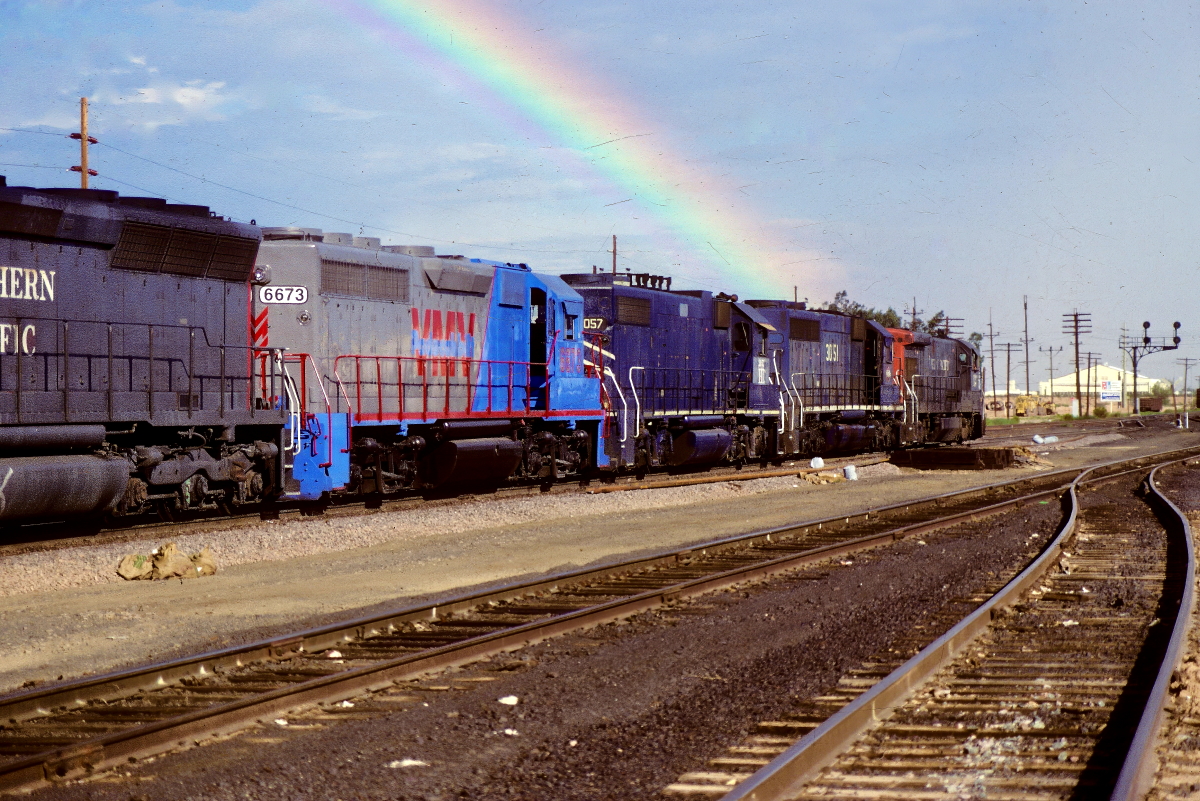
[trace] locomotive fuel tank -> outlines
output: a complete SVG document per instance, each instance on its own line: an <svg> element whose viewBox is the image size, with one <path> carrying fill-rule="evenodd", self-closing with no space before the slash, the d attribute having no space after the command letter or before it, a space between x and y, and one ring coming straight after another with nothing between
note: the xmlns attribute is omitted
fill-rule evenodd
<svg viewBox="0 0 1200 801"><path fill-rule="evenodd" d="M41 519L58 520L102 514L113 509L124 494L130 477L128 461L118 458L108 458L86 455L47 456L0 458L0 521L21 521Z"/></svg>
<svg viewBox="0 0 1200 801"><path fill-rule="evenodd" d="M56 425L52 426L8 426L0 427L0 452L7 453L37 451L98 448L104 443L107 433L104 425Z"/></svg>
<svg viewBox="0 0 1200 801"><path fill-rule="evenodd" d="M513 474L521 460L523 452L521 444L505 437L487 437L473 439L451 440L440 443L424 459L421 466L421 480L426 486L435 487L466 483L484 485L499 483Z"/></svg>
<svg viewBox="0 0 1200 801"><path fill-rule="evenodd" d="M716 463L724 459L732 443L732 437L729 431L722 429L708 429L704 430L687 430L674 437L669 463L673 466L695 465Z"/></svg>

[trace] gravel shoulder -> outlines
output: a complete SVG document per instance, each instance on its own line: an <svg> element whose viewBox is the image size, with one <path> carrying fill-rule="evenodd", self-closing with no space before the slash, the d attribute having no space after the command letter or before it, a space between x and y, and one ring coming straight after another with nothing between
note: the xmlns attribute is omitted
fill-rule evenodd
<svg viewBox="0 0 1200 801"><path fill-rule="evenodd" d="M12 690L27 682L50 682L236 643L411 602L433 600L451 593L705 541L760 528L842 514L1014 478L1017 471L898 471L880 469L858 481L817 486L782 478L617 493L471 501L449 506L330 519L308 518L176 538L183 551L211 547L219 566L217 576L186 581L122 582L115 578L115 566L124 553L148 552L157 542L74 548L0 559L0 643L0 691ZM1056 451L1048 456L1058 468L1183 447L1200 442L1192 433L1169 430Z"/></svg>

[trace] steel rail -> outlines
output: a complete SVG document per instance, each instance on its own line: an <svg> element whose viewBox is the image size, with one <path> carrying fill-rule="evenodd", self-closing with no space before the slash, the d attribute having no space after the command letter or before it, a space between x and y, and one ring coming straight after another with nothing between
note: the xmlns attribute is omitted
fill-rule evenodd
<svg viewBox="0 0 1200 801"><path fill-rule="evenodd" d="M992 621L1042 579L1044 573L1057 561L1066 541L1075 533L1079 512L1077 489L1081 484L1108 480L1142 470L1144 466L1110 472L1116 462L1081 471L1065 493L1070 503L1067 517L1054 538L1034 561L1003 588L948 631L856 699L800 739L789 748L722 797L720 801L777 801L786 797L832 762L875 723L886 718L929 678L948 664L990 626ZM1152 722L1144 720L1138 732L1144 742L1140 751L1152 750L1160 714L1147 706ZM1165 697L1171 673L1164 664L1165 680L1160 673L1159 680L1163 683L1159 706ZM1171 639L1172 647L1181 648L1186 636L1177 630ZM1140 782L1148 770L1151 781L1154 772L1140 764L1134 772ZM1187 519L1171 505L1185 527ZM1152 482L1148 482L1153 493L1158 494ZM1192 563L1189 543L1189 569Z"/></svg>
<svg viewBox="0 0 1200 801"><path fill-rule="evenodd" d="M1148 496L1164 509L1167 525L1176 527L1186 547L1186 566L1183 592L1169 644L1147 700L1127 756L1111 797L1112 801L1133 801L1144 798L1153 785L1158 766L1156 750L1165 718L1171 680L1184 655L1195 609L1195 590L1196 567L1195 548L1187 516L1159 489L1155 479L1160 467L1152 471L1147 481Z"/></svg>
<svg viewBox="0 0 1200 801"><path fill-rule="evenodd" d="M349 641L395 630L397 625L418 620L438 620L494 602L535 595L563 585L678 564L680 560L757 544L778 544L778 536L797 531L806 532L886 516L888 512L911 513L914 508L939 507L956 498L983 497L997 489L1033 484L1033 491L1004 500L859 537L652 589L621 599L373 664L228 703L141 725L0 766L0 788L9 789L92 771L138 756L149 755L195 738L230 731L297 706L339 700L452 665L462 664L563 633L633 615L672 600L711 591L890 542L914 534L997 513L1044 496L1060 493L1073 470L903 503L851 515L737 535L679 551L502 587L433 605L411 607L382 615L318 628L285 637L72 683L64 687L35 690L0 699L0 720L18 722L39 719L60 710L85 709L91 702L117 700L154 688L176 685L183 679L297 654L320 652ZM1036 486L1054 478L1064 481L1046 490Z"/></svg>
<svg viewBox="0 0 1200 801"><path fill-rule="evenodd" d="M197 739L228 732L296 707L337 701L453 665L462 664L565 633L637 614L671 601L760 578L839 555L884 544L909 535L1004 511L1036 498L1063 492L1061 484L993 503L838 542L654 587L625 597L476 636L464 636L459 641L379 661L153 721L36 754L0 766L0 790L27 787L48 780L84 775L129 759L154 754ZM950 499L985 495L993 489L1043 483L1050 475L1035 477L863 512L725 538L688 549L503 587L433 605L410 607L378 616L319 628L284 637L73 683L64 687L30 691L0 700L0 721L34 720L64 710L86 710L92 701L114 701L152 688L175 686L183 679L218 672L223 668L321 652L348 641L396 632L396 625L417 620L438 620L491 602L520 598L603 577L611 578L651 567L672 566L697 555L706 556L757 543L777 548L785 546L773 538L790 532L820 530L826 525L847 524L856 517L868 522L888 511L903 513L917 506L937 507ZM1157 457L1140 457L1099 467L1103 469ZM1064 480L1077 471L1059 471L1057 478Z"/></svg>

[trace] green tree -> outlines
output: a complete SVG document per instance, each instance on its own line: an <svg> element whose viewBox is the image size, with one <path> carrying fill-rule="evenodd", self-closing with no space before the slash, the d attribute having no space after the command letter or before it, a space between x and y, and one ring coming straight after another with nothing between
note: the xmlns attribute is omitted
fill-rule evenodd
<svg viewBox="0 0 1200 801"><path fill-rule="evenodd" d="M885 310L876 309L851 300L846 289L836 292L834 300L816 308L839 312L847 315L863 317L874 321L887 328L896 328L903 327L903 322L900 314L890 307Z"/></svg>
<svg viewBox="0 0 1200 801"><path fill-rule="evenodd" d="M982 351L982 344L985 336L979 332L972 332L968 338L969 342L977 348L975 349Z"/></svg>
<svg viewBox="0 0 1200 801"><path fill-rule="evenodd" d="M1172 395L1170 384L1164 381L1158 381L1152 386L1150 391L1152 396L1164 399Z"/></svg>

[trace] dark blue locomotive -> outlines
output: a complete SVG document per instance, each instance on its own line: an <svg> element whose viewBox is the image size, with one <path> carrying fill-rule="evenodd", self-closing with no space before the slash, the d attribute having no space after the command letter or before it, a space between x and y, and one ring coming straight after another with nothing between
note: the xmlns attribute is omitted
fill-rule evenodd
<svg viewBox="0 0 1200 801"><path fill-rule="evenodd" d="M778 461L788 457L971 439L983 433L979 354L969 345L780 300L747 301L705 291L671 291L670 279L646 275L541 275L525 266L436 254L426 246L382 246L377 239L298 228L265 229L229 222L204 208L95 190L9 188L0 177L0 522L156 512L163 516L286 499L309 502L522 479L546 481L613 471Z"/></svg>
<svg viewBox="0 0 1200 801"><path fill-rule="evenodd" d="M583 297L590 352L604 378L606 464L636 469L761 461L831 452L879 449L976 438L983 433L980 355L970 344L951 339L888 329L863 318L807 309L804 303L769 300L738 301L737 297L703 291L672 291L670 278L649 275L593 273L563 276Z"/></svg>

